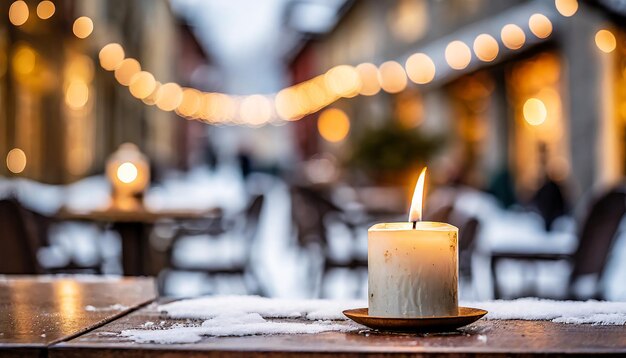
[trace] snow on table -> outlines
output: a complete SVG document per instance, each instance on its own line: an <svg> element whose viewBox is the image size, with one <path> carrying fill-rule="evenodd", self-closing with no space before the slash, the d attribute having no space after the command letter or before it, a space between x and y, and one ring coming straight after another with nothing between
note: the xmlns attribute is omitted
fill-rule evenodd
<svg viewBox="0 0 626 358"><path fill-rule="evenodd" d="M364 327L346 319L342 314L343 310L356 307L363 307L367 304L362 301L270 299L256 296L218 296L183 300L159 306L158 310L171 319L190 320L204 320L200 326L180 323L166 329L135 329L122 331L121 335L139 343L151 342L164 344L181 343L192 343L200 341L202 336L235 336L281 334L308 334L332 331L346 332L360 329Z"/></svg>
<svg viewBox="0 0 626 358"><path fill-rule="evenodd" d="M482 308L489 312L484 318L498 320L511 320L515 319L524 320L548 320L558 323L581 324L610 325L626 325L626 302L614 302L590 300L588 301L560 301L532 298L523 298L509 301L505 300L501 300L481 302L468 302L463 304L471 307Z"/></svg>
<svg viewBox="0 0 626 358"><path fill-rule="evenodd" d="M120 335L138 343L153 343L166 344L199 342L204 335L213 337L285 334L310 334L330 331L349 332L366 328L347 319L342 313L344 309L367 307L367 302L358 300L302 300L272 299L253 296L215 296L177 301L159 306L157 310L169 318L182 321L164 329L162 325L144 324L141 328L122 331ZM487 309L490 313L484 318L498 320L547 320L559 323L575 324L626 325L626 302L584 301L558 301L526 298L510 301L465 302L463 306ZM200 325L191 323L188 320L204 320Z"/></svg>

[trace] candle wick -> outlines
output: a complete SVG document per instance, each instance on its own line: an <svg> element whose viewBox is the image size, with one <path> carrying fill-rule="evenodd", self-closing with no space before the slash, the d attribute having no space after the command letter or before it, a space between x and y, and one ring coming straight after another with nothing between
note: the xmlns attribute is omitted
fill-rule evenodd
<svg viewBox="0 0 626 358"><path fill-rule="evenodd" d="M413 221L412 224L412 228L415 229L416 229L416 225L417 221Z"/></svg>

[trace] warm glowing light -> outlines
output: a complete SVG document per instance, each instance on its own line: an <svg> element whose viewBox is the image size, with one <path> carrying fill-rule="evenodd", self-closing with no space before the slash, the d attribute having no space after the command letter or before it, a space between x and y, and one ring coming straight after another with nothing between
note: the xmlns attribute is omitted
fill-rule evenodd
<svg viewBox="0 0 626 358"><path fill-rule="evenodd" d="M486 34L479 34L474 41L473 46L474 53L475 53L477 58L484 62L490 62L494 60L497 56L499 52L499 47L498 43L495 38L490 35Z"/></svg>
<svg viewBox="0 0 626 358"><path fill-rule="evenodd" d="M359 74L354 67L346 65L340 65L329 70L325 75L326 85L330 91L338 96L345 97L352 97L358 93L361 85Z"/></svg>
<svg viewBox="0 0 626 358"><path fill-rule="evenodd" d="M412 199L408 221L413 222L422 221L423 201L424 195L425 177L427 168L425 166L419 176L418 181L417 181Z"/></svg>
<svg viewBox="0 0 626 358"><path fill-rule="evenodd" d="M327 73L325 75L319 76L295 86L289 87L282 90L277 93L274 98L274 102L276 114L282 119L290 121L297 120L305 115L316 111L323 107L327 106L340 97L334 90L329 90L329 81L337 80ZM358 88L356 92L345 95L346 98L358 94ZM360 88L361 79L357 79Z"/></svg>
<svg viewBox="0 0 626 358"><path fill-rule="evenodd" d="M402 65L397 62L393 61L388 61L380 65L378 72L378 77L381 88L385 91L389 93L397 93L405 89L407 85L407 79L406 74Z"/></svg>
<svg viewBox="0 0 626 358"><path fill-rule="evenodd" d="M553 28L551 21L545 15L536 13L532 15L529 19L529 27L531 32L537 37L542 39L547 37L551 35Z"/></svg>
<svg viewBox="0 0 626 358"><path fill-rule="evenodd" d="M521 48L524 44L526 39L524 31L518 26L514 24L507 24L502 28L501 33L501 38L504 45L511 50L515 50Z"/></svg>
<svg viewBox="0 0 626 358"><path fill-rule="evenodd" d="M268 122L271 116L272 112L271 108L272 106L269 100L265 97L261 95L254 95L247 97L241 102L240 113L241 120L245 123L253 126L257 126Z"/></svg>
<svg viewBox="0 0 626 358"><path fill-rule="evenodd" d="M309 103L309 108L308 112L313 112L318 110L328 105L337 98L329 92L326 86L325 79L323 75L322 76L318 76L308 81L306 81L300 86L300 90L305 93L303 94L306 96Z"/></svg>
<svg viewBox="0 0 626 358"><path fill-rule="evenodd" d="M177 110L183 116L188 117L192 116L199 111L202 103L202 96L200 92L194 89L188 88L184 88L183 93L182 100Z"/></svg>
<svg viewBox="0 0 626 358"><path fill-rule="evenodd" d="M190 115L191 118L196 119L202 121L208 121L209 117L208 113L210 104L209 99L209 94L198 91L198 99L199 101L197 109ZM188 101L185 98L185 90L183 93L184 96L183 101L179 107L180 114L185 115L183 109L186 105L184 104Z"/></svg>
<svg viewBox="0 0 626 358"><path fill-rule="evenodd" d="M295 104L295 108L297 108L298 114L305 115L313 111L312 104L310 99L306 91L304 84L294 86L295 100L296 100Z"/></svg>
<svg viewBox="0 0 626 358"><path fill-rule="evenodd" d="M66 64L64 69L67 80L79 79L87 83L92 82L94 74L93 61L89 56L85 55L72 55L68 60Z"/></svg>
<svg viewBox="0 0 626 358"><path fill-rule="evenodd" d="M16 73L23 75L30 74L34 70L36 62L36 55L33 49L28 46L24 45L20 45L16 51L13 57L13 68Z"/></svg>
<svg viewBox="0 0 626 358"><path fill-rule="evenodd" d="M117 177L122 183L129 184L136 180L138 176L138 170L135 164L128 162L123 162L118 168L116 172Z"/></svg>
<svg viewBox="0 0 626 358"><path fill-rule="evenodd" d="M75 20L73 26L73 32L76 37L83 39L89 36L93 31L93 22L90 18L86 16L82 16Z"/></svg>
<svg viewBox="0 0 626 358"><path fill-rule="evenodd" d="M469 47L463 42L456 40L458 41L453 41L448 44L445 50L445 57L447 62L450 67L454 69L459 70L466 68L469 64L471 60L471 52Z"/></svg>
<svg viewBox="0 0 626 358"><path fill-rule="evenodd" d="M602 51L606 53L610 53L616 49L616 39L614 35L611 31L604 29L597 31L595 38L595 42L597 47Z"/></svg>
<svg viewBox="0 0 626 358"><path fill-rule="evenodd" d="M213 93L211 102L212 101L214 108L212 112L215 120L225 122L232 120L236 113L237 107L236 102L234 98L228 95L220 93Z"/></svg>
<svg viewBox="0 0 626 358"><path fill-rule="evenodd" d="M355 67L360 77L361 83L361 88L359 94L367 96L371 96L376 94L381 90L380 85L378 79L378 68L374 64L370 63L362 63Z"/></svg>
<svg viewBox="0 0 626 358"><path fill-rule="evenodd" d="M210 122L215 122L219 120L216 118L216 114L217 110L216 109L219 96L215 93L206 93L201 96L201 102L200 107L198 111L195 115L205 121Z"/></svg>
<svg viewBox="0 0 626 358"><path fill-rule="evenodd" d="M429 2L418 0L401 0L393 2L396 8L391 10L387 17L389 27L391 28L393 34L399 39L406 43L412 43L424 36L429 26Z"/></svg>
<svg viewBox="0 0 626 358"><path fill-rule="evenodd" d="M115 70L122 62L125 58L125 54L122 46L116 43L109 43L102 48L99 53L99 58L101 66L106 70L111 71Z"/></svg>
<svg viewBox="0 0 626 358"><path fill-rule="evenodd" d="M183 99L183 92L181 88L178 84L174 83L167 83L160 86L156 94L156 99L155 103L158 108L165 111L172 111L178 107L181 103Z"/></svg>
<svg viewBox="0 0 626 358"><path fill-rule="evenodd" d="M415 53L408 58L405 65L407 74L409 78L415 83L420 84L426 84L430 82L434 79L436 71L435 65L431 58L427 55L422 53Z"/></svg>
<svg viewBox="0 0 626 358"><path fill-rule="evenodd" d="M131 58L125 58L119 65L115 70L115 78L121 85L125 86L129 86L132 78L135 74L141 71L141 66L139 62L135 59Z"/></svg>
<svg viewBox="0 0 626 358"><path fill-rule="evenodd" d="M8 153L6 157L6 164L9 171L16 174L21 173L25 168L27 163L27 159L24 151L18 148L12 148Z"/></svg>
<svg viewBox="0 0 626 358"><path fill-rule="evenodd" d="M555 0L555 6L558 12L562 15L566 17L568 17L572 16L577 12L578 8L578 1L576 0Z"/></svg>
<svg viewBox="0 0 626 358"><path fill-rule="evenodd" d="M289 87L282 90L277 93L275 97L275 102L276 112L282 119L290 121L298 119L303 115L299 111L298 107L297 92L293 87Z"/></svg>
<svg viewBox="0 0 626 358"><path fill-rule="evenodd" d="M346 138L350 129L350 123L349 118L345 112L337 108L329 108L320 113L317 124L320 135L326 140L330 142L339 142Z"/></svg>
<svg viewBox="0 0 626 358"><path fill-rule="evenodd" d="M146 97L141 99L143 103L147 105L152 106L156 104L156 96L158 92L158 91L162 84L158 81L157 80L154 89L150 95Z"/></svg>
<svg viewBox="0 0 626 358"><path fill-rule="evenodd" d="M55 6L53 2L46 0L40 2L37 6L36 11L38 17L44 20L49 18L53 16L55 12Z"/></svg>
<svg viewBox="0 0 626 358"><path fill-rule="evenodd" d="M544 103L540 100L536 98L530 98L524 103L523 108L523 114L524 118L528 124L535 126L542 125L540 124L544 123L547 117L547 109Z"/></svg>
<svg viewBox="0 0 626 358"><path fill-rule="evenodd" d="M16 26L20 26L24 24L28 20L29 14L29 10L27 4L21 0L13 2L9 8L9 19L12 24Z"/></svg>
<svg viewBox="0 0 626 358"><path fill-rule="evenodd" d="M66 91L65 100L66 104L72 109L76 110L81 109L87 104L89 97L89 89L87 85L84 81L80 80L71 81Z"/></svg>
<svg viewBox="0 0 626 358"><path fill-rule="evenodd" d="M135 98L142 99L148 97L153 92L156 87L156 81L152 74L146 71L142 71L135 74L132 78L129 87L130 92Z"/></svg>
<svg viewBox="0 0 626 358"><path fill-rule="evenodd" d="M140 198L141 194L144 193L150 182L150 165L148 160L134 143L122 143L116 151L109 156L106 163L106 175L112 190L112 200L111 205L124 210L138 210L142 206Z"/></svg>
<svg viewBox="0 0 626 358"><path fill-rule="evenodd" d="M2 51L4 52L0 52L0 78L1 78L6 74L8 63L7 56L6 52Z"/></svg>

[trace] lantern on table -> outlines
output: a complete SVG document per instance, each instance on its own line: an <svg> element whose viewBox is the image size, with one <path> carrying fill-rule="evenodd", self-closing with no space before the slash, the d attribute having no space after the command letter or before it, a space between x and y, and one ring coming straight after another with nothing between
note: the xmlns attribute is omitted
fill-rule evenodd
<svg viewBox="0 0 626 358"><path fill-rule="evenodd" d="M142 203L143 195L150 182L150 170L149 163L146 156L141 152L135 144L129 143L123 143L109 158L106 165L106 171L107 177L111 185L112 195L112 207L117 209L128 210L134 210L142 207Z"/></svg>

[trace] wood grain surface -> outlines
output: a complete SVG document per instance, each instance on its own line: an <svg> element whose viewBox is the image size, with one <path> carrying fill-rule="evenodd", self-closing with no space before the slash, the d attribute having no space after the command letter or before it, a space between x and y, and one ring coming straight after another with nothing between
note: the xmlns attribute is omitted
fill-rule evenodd
<svg viewBox="0 0 626 358"><path fill-rule="evenodd" d="M268 355L273 357L298 355L305 357L309 356L358 357L374 355L419 356L483 356L490 357L547 355L551 356L582 355L600 356L605 355L626 356L626 326L567 325L543 321L522 321L518 320L500 321L482 319L475 323L452 333L442 334L404 334L382 333L365 329L359 332L349 333L331 332L307 335L286 335L231 337L204 337L202 341L192 344L145 344L135 343L117 335L121 330L141 327L144 323L165 321L164 328L176 323L197 324L202 323L172 320L158 313L154 303L143 308L74 339L52 346L49 352L50 357L136 357L146 355L162 357L230 356L234 357Z"/></svg>
<svg viewBox="0 0 626 358"><path fill-rule="evenodd" d="M100 278L93 276L64 277L60 276L40 276L36 277L16 276L0 276L0 355L8 355L13 351L25 355L29 352L34 352L49 345L78 335L121 316L130 311L153 300L157 296L153 278Z"/></svg>

